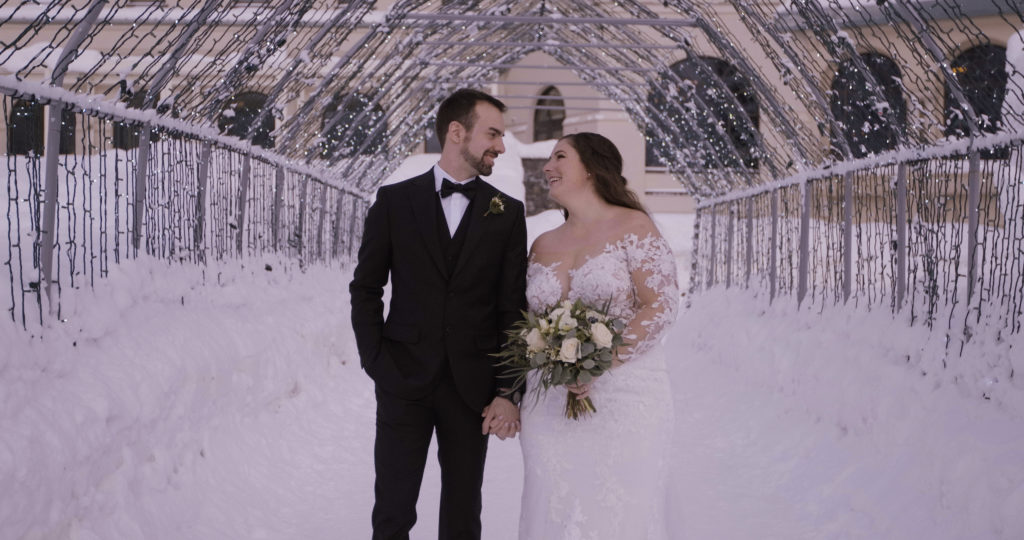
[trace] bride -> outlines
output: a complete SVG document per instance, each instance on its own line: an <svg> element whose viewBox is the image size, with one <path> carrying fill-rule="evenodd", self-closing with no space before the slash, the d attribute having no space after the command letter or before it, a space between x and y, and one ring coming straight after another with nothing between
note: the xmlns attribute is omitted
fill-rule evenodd
<svg viewBox="0 0 1024 540"><path fill-rule="evenodd" d="M661 338L674 321L679 299L674 260L668 245L622 177L622 156L611 141L595 133L579 133L560 138L544 168L552 198L565 209L566 221L561 226L538 237L531 249L527 275L527 296L530 311L540 312L567 298L602 307L611 297L610 314L629 322L624 336L630 345L621 349L610 371L586 385L553 388L536 399L525 397L521 407L521 442L524 459L525 479L519 535L521 540L580 539L667 539L664 513L668 448L674 423L671 395ZM580 420L565 419L566 390L591 398L598 411Z"/></svg>

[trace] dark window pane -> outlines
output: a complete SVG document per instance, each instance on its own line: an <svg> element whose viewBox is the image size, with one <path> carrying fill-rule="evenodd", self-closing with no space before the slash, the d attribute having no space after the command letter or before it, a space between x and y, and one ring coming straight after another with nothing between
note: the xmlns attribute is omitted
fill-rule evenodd
<svg viewBox="0 0 1024 540"><path fill-rule="evenodd" d="M385 121L384 111L379 104L372 104L369 97L359 93L348 95L340 94L335 95L330 104L325 108L321 123L322 137L320 145L320 156L326 159L338 157L345 158L352 157L358 154L371 155L384 149L387 142L387 126L380 124Z"/></svg>
<svg viewBox="0 0 1024 540"><path fill-rule="evenodd" d="M33 100L14 99L12 106L8 128L8 153L12 155L29 155L42 156L44 147L43 136L44 131L43 110L43 105Z"/></svg>
<svg viewBox="0 0 1024 540"><path fill-rule="evenodd" d="M245 92L234 96L227 102L218 118L218 129L223 134L245 139L265 106L267 98L265 94L257 92ZM271 134L275 128L275 120L272 114L266 114L252 135L251 144L265 148L273 148L275 143Z"/></svg>
<svg viewBox="0 0 1024 540"><path fill-rule="evenodd" d="M963 92L964 97L976 116L977 126L982 133L994 133L1000 129L1002 121L1001 112L1008 79L1005 66L1006 58L1006 48L992 45L982 45L968 50L957 56L951 64L951 68ZM968 119L947 83L945 90L945 136L964 137L970 134ZM983 157L991 159L1009 157L1008 149L1001 148L983 151Z"/></svg>
<svg viewBox="0 0 1024 540"><path fill-rule="evenodd" d="M61 127L59 149L60 154L71 154L75 153L75 144L76 124L77 118L74 112L71 108L64 108L61 112Z"/></svg>
<svg viewBox="0 0 1024 540"><path fill-rule="evenodd" d="M139 141L139 134L143 129L143 125L125 121L114 121L113 126L113 139L112 143L115 148L126 150L138 147ZM145 101L146 89L133 90L128 87L126 81L121 81L121 101L133 109L142 109ZM150 141L155 142L160 140L155 130L151 134ZM157 101L159 101L159 93L157 93Z"/></svg>
<svg viewBox="0 0 1024 540"><path fill-rule="evenodd" d="M861 59L870 74L870 78L858 68L855 62L848 60L840 64L830 92L830 110L854 158L858 158L893 149L897 146L906 124L906 108L901 86L899 68L890 58L874 53L861 54ZM832 149L839 155L841 146L832 133ZM878 92L884 101L880 101L872 89L872 79L878 86Z"/></svg>
<svg viewBox="0 0 1024 540"><path fill-rule="evenodd" d="M560 92L554 86L550 86L541 93L544 98L538 100L534 115L534 141L538 141L561 138L563 134L563 124L566 114Z"/></svg>
<svg viewBox="0 0 1024 540"><path fill-rule="evenodd" d="M678 131L682 137L681 146L688 166L698 168L754 168L758 168L757 133L759 126L759 104L751 84L732 64L718 58L703 57L686 59L673 65L670 69L680 82L667 75L663 76L660 85L649 94L648 105L653 126L645 131L647 136L646 166L665 166L657 154L655 147L663 141L657 140L657 126L670 133ZM676 102L685 114L670 105Z"/></svg>

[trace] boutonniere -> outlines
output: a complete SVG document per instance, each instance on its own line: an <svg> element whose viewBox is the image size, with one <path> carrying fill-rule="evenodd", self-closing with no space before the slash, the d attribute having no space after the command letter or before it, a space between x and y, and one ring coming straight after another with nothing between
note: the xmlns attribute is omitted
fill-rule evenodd
<svg viewBox="0 0 1024 540"><path fill-rule="evenodd" d="M503 200L500 195L496 195L490 200L489 205L489 210L483 215L486 216L492 214L498 215L504 213L505 209Z"/></svg>

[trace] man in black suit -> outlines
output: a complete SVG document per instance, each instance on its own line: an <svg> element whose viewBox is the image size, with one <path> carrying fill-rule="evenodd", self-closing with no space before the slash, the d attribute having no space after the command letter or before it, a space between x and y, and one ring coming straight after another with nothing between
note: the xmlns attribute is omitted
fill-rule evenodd
<svg viewBox="0 0 1024 540"><path fill-rule="evenodd" d="M362 366L376 384L375 501L372 517L374 539L406 539L416 520L415 508L432 434L436 429L442 480L438 539L480 539L481 492L488 433L510 438L518 429L517 392L491 355L504 343L505 332L525 310L526 237L524 205L476 177L491 174L495 158L504 151L504 103L482 92L464 89L451 94L438 108L436 131L442 146L441 158L431 171L400 183L382 187L367 214L358 261L350 287L353 325ZM382 295L390 273L392 291L388 316L384 318Z"/></svg>

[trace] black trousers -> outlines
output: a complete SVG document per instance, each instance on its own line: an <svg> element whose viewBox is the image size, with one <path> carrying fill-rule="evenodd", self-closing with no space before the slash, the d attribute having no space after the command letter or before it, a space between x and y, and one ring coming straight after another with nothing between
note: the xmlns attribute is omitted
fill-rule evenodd
<svg viewBox="0 0 1024 540"><path fill-rule="evenodd" d="M443 540L479 540L481 535L481 492L488 437L481 434L482 417L465 403L455 387L448 369L430 395L418 400L408 400L389 394L378 387L376 392L377 406L375 457L375 504L372 514L373 540L406 540L416 520L416 506L432 434L436 429L441 479L441 490L438 539Z"/></svg>

